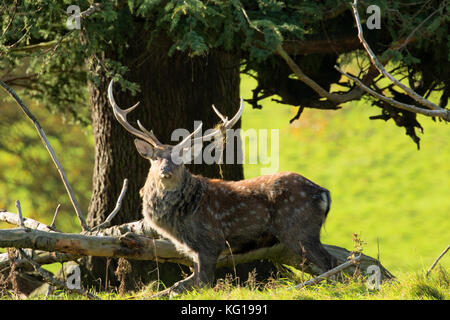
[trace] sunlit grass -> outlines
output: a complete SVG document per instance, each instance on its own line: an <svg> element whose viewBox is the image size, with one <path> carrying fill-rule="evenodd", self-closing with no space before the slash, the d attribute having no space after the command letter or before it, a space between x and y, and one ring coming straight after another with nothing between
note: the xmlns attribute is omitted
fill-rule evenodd
<svg viewBox="0 0 450 320"><path fill-rule="evenodd" d="M366 284L366 280L360 277L351 277L342 282L322 282L318 284L300 289L294 288L296 282L291 279L274 279L259 283L255 282L238 283L236 279L230 278L221 281L213 288L203 288L175 296L170 299L185 300L446 300L450 299L449 276L444 268L438 267L427 278L424 271L402 273L394 280L383 282L378 289L369 289ZM128 292L122 296L117 291L97 293L90 291L103 300L138 300L155 299L151 297L157 292L157 287L154 282L135 292ZM66 300L73 300L86 299L86 297L61 290L57 290L48 296L43 295L31 297L33 299ZM11 299L14 294L8 295L3 295L0 299ZM169 299L168 296L156 299Z"/></svg>

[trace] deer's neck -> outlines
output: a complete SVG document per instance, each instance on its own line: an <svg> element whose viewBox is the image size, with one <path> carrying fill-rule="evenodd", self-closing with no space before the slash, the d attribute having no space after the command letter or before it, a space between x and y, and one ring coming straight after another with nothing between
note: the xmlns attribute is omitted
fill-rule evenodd
<svg viewBox="0 0 450 320"><path fill-rule="evenodd" d="M171 190L167 190L163 188L160 180L152 177L148 178L145 185L144 202L144 215L152 220L156 220L164 218L169 218L176 216L181 216L195 213L197 209L203 193L203 185L202 180L186 171L183 174L180 185L175 189Z"/></svg>

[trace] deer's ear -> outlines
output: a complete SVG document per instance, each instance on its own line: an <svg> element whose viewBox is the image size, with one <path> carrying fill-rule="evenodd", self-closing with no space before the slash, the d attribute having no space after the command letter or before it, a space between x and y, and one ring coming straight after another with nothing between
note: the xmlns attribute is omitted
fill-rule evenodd
<svg viewBox="0 0 450 320"><path fill-rule="evenodd" d="M147 159L153 159L155 154L155 152L153 146L143 140L135 139L134 142L136 147L138 151L141 156Z"/></svg>

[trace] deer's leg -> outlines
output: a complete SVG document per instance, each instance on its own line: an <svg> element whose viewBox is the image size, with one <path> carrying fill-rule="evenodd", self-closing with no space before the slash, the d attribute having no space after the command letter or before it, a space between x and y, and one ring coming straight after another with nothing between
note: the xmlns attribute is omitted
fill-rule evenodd
<svg viewBox="0 0 450 320"><path fill-rule="evenodd" d="M337 265L336 258L330 255L322 245L320 241L320 226L303 230L297 227L299 225L294 223L289 225L285 224L277 229L275 236L286 246L295 252L306 258L310 262L318 266L324 272L336 266Z"/></svg>
<svg viewBox="0 0 450 320"><path fill-rule="evenodd" d="M300 242L301 251L305 256L307 260L313 263L323 270L321 271L323 272L327 271L338 265L335 257L331 256L322 245L318 236L314 237L309 237L305 239L301 239Z"/></svg>
<svg viewBox="0 0 450 320"><path fill-rule="evenodd" d="M193 289L198 278L198 263L194 261L193 265L193 269L194 271L191 275L184 279L177 282L173 285L167 289L163 290L152 296L152 298L156 298L169 296L172 297L176 295Z"/></svg>
<svg viewBox="0 0 450 320"><path fill-rule="evenodd" d="M219 253L215 253L205 252L199 251L199 266L198 281L199 279L198 286L208 286L212 285L214 279L214 275L217 263L217 258L218 260Z"/></svg>

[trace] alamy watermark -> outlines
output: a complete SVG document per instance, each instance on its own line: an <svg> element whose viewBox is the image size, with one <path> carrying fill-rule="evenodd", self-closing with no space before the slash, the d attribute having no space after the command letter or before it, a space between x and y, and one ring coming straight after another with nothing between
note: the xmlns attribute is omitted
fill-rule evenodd
<svg viewBox="0 0 450 320"><path fill-rule="evenodd" d="M368 5L366 12L366 13L370 15L367 17L366 24L367 28L371 30L374 29L381 29L381 10L379 6L375 5L370 5L369 7Z"/></svg>
<svg viewBox="0 0 450 320"><path fill-rule="evenodd" d="M79 29L77 30L81 29L81 11L79 6L77 5L71 5L67 8L66 12L70 15L67 19L66 22L66 27L70 30Z"/></svg>
<svg viewBox="0 0 450 320"><path fill-rule="evenodd" d="M375 289L378 290L380 289L381 279L381 270L379 266L377 265L371 265L367 267L366 272L369 275L366 281L366 285L368 289L373 290Z"/></svg>
<svg viewBox="0 0 450 320"><path fill-rule="evenodd" d="M66 269L68 276L66 279L66 284L67 288L72 289L81 289L81 271L79 266L77 265L71 265Z"/></svg>
<svg viewBox="0 0 450 320"><path fill-rule="evenodd" d="M369 5L366 10L366 12L369 16L367 17L366 24L367 28L371 30L374 29L381 29L381 8L377 5ZM81 8L77 5L71 5L67 7L67 12L70 16L66 19L66 27L70 30L81 29ZM97 4L92 6L87 10L93 12L100 6Z"/></svg>
<svg viewBox="0 0 450 320"><path fill-rule="evenodd" d="M177 164L183 163L188 164L257 164L265 165L260 169L262 175L277 172L279 167L279 129L228 129L223 133L215 129L209 129L202 133L200 129L194 134L193 139L194 143L190 147L176 146L172 151L172 161ZM180 142L191 134L187 129L180 128L172 131L171 140L174 142ZM218 132L208 141L202 141L202 135L208 135L216 130ZM194 127L198 127L201 122L195 120ZM248 150L247 155L244 157L244 150Z"/></svg>

